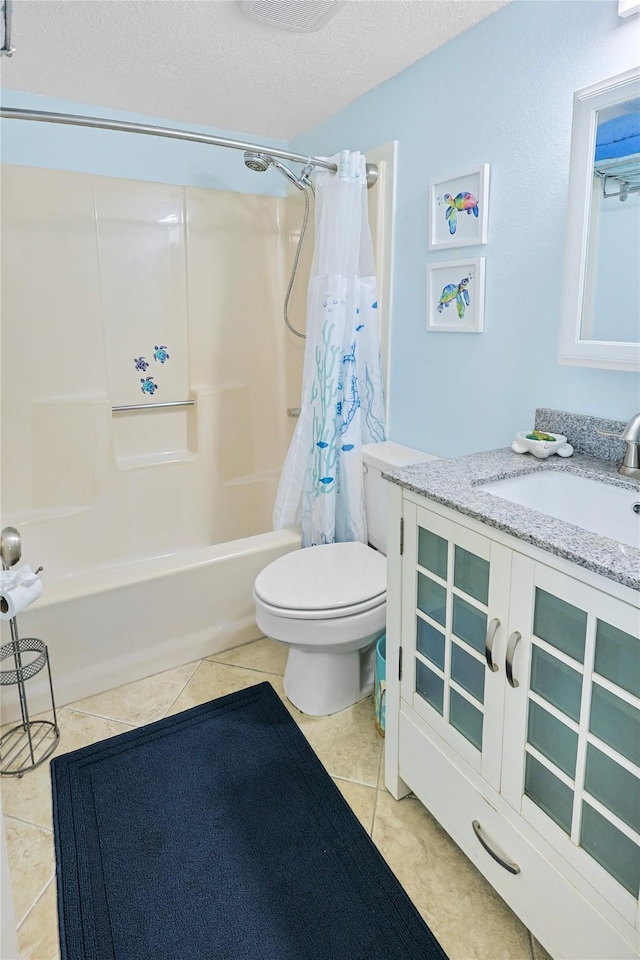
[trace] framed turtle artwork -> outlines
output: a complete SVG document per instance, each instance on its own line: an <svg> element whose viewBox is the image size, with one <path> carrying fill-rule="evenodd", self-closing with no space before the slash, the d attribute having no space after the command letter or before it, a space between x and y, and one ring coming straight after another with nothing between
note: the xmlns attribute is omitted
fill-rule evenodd
<svg viewBox="0 0 640 960"><path fill-rule="evenodd" d="M427 266L427 332L456 332L479 333L483 331L484 317L485 257L435 262Z"/></svg>
<svg viewBox="0 0 640 960"><path fill-rule="evenodd" d="M489 175L490 166L487 162L471 172L431 183L430 196L429 249L440 249L487 243L488 222Z"/></svg>

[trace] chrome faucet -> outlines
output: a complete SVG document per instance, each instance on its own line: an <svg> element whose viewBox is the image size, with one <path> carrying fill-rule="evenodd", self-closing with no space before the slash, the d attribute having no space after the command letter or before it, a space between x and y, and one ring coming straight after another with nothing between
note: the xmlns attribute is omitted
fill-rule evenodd
<svg viewBox="0 0 640 960"><path fill-rule="evenodd" d="M638 413L628 422L624 430L621 434L598 431L599 435L623 439L626 443L626 449L623 461L618 471L621 475L640 481L640 413Z"/></svg>

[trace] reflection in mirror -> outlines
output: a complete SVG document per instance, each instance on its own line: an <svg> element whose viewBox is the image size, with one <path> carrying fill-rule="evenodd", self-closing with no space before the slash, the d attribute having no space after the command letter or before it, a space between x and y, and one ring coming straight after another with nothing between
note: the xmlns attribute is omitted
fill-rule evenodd
<svg viewBox="0 0 640 960"><path fill-rule="evenodd" d="M594 157L594 175L581 335L586 340L626 342L640 340L640 136L640 99L633 99L616 106L598 111Z"/></svg>
<svg viewBox="0 0 640 960"><path fill-rule="evenodd" d="M574 101L562 305L560 362L565 364L633 370L640 369L640 70L636 68L577 92Z"/></svg>

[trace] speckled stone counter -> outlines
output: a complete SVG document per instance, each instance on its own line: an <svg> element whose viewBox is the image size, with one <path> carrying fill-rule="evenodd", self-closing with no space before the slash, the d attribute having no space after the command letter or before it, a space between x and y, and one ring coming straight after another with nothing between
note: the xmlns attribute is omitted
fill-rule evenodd
<svg viewBox="0 0 640 960"><path fill-rule="evenodd" d="M405 488L558 556L573 562L607 578L636 589L640 589L640 550L577 527L478 489L480 484L539 471L560 470L636 491L640 502L640 484L622 477L617 471L617 463L578 453L567 459L552 456L545 460L538 460L532 456L516 454L509 447L474 454L404 467L384 474L385 478ZM640 517L631 515L628 521L640 523Z"/></svg>

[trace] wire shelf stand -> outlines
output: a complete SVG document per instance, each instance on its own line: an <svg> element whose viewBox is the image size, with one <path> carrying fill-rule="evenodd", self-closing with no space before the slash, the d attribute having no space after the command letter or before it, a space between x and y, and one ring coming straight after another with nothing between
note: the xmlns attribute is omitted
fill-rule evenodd
<svg viewBox="0 0 640 960"><path fill-rule="evenodd" d="M0 775L22 777L25 772L42 764L54 751L60 738L47 645L41 640L34 638L19 639L17 617L9 619L12 640L0 647L0 663L13 658L12 668L0 669L0 686L17 685L20 706L21 722L9 728L0 738ZM25 683L46 667L47 671L52 710L52 720L44 719L31 720L29 714Z"/></svg>

